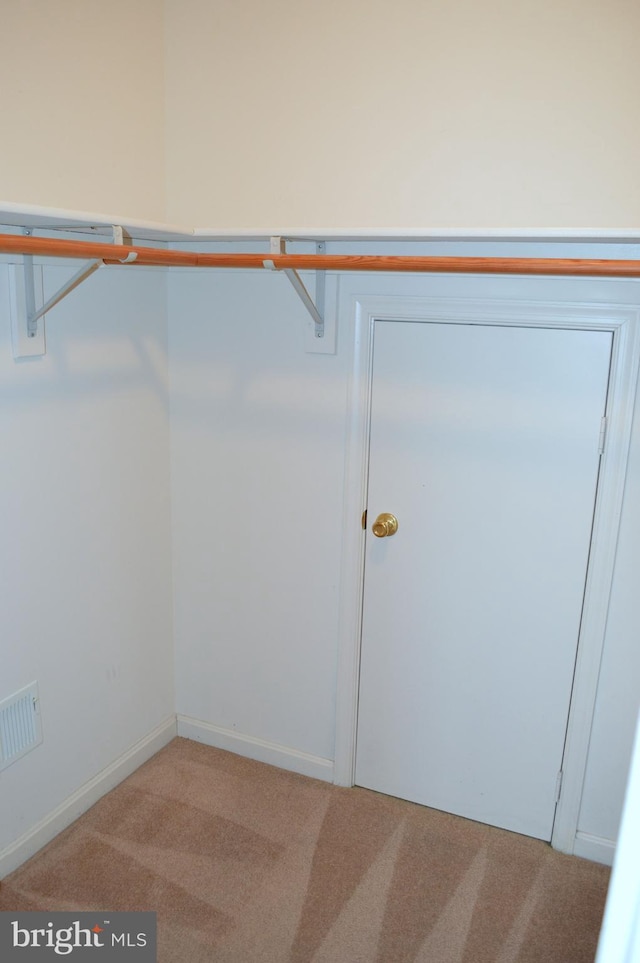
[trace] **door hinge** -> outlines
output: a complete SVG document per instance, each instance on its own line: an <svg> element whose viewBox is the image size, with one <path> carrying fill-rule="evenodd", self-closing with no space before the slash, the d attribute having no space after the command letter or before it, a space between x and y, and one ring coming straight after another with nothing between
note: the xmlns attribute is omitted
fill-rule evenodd
<svg viewBox="0 0 640 963"><path fill-rule="evenodd" d="M362 530L366 530L367 520L367 509L365 509L362 514L361 521Z"/></svg>
<svg viewBox="0 0 640 963"><path fill-rule="evenodd" d="M607 417L603 415L601 422L600 432L599 437L599 448L598 450L599 454L603 454L605 449L605 444L607 428Z"/></svg>
<svg viewBox="0 0 640 963"><path fill-rule="evenodd" d="M555 798L555 802L558 803L561 793L563 776L563 772L564 771L560 770L557 775L556 786Z"/></svg>

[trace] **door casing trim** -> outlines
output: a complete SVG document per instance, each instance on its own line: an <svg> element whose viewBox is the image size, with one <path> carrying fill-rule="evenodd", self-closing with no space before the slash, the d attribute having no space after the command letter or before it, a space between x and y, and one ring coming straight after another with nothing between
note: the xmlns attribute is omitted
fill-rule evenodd
<svg viewBox="0 0 640 963"><path fill-rule="evenodd" d="M529 298L515 298L518 288L513 279L456 277L456 296L447 297L452 279L437 275L427 279L378 278L374 280L351 277L340 281L339 318L341 327L349 331L352 353L348 397L338 643L334 782L346 786L354 785L361 630L363 597L365 535L361 526L361 514L366 505L369 419L372 377L373 325L376 320L536 326L610 331L613 335L610 383L607 404L607 441L601 463L593 531L575 673L564 751L562 793L557 806L551 845L566 854L574 851L614 568L629 451L640 349L640 312L637 288L620 281L553 278L519 279ZM466 287L470 297L458 296Z"/></svg>

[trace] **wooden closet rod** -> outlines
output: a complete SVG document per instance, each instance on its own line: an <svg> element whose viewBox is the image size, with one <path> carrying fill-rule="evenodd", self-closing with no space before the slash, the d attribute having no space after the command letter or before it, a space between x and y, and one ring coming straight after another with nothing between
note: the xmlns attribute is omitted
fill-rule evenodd
<svg viewBox="0 0 640 963"><path fill-rule="evenodd" d="M117 264L126 261L136 265L224 268L244 268L284 270L358 271L548 275L640 278L640 260L629 260L497 257L459 257L305 254L268 254L202 253L125 245L0 234L0 253L103 260L107 264Z"/></svg>

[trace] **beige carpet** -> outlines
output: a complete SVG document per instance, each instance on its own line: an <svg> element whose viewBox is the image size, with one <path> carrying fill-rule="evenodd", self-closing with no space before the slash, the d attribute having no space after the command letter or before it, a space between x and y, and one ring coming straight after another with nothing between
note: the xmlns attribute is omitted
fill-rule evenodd
<svg viewBox="0 0 640 963"><path fill-rule="evenodd" d="M468 963L588 963L594 959L609 873L605 867L554 852L547 844L360 789L345 790L178 738L1 884L0 910L157 910L160 963Z"/></svg>

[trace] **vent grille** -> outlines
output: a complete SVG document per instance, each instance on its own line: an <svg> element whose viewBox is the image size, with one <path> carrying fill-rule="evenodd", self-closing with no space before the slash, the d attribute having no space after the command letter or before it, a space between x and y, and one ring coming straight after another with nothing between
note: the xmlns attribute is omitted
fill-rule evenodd
<svg viewBox="0 0 640 963"><path fill-rule="evenodd" d="M42 742L42 730L39 709L38 685L35 682L0 702L0 770L13 763Z"/></svg>

